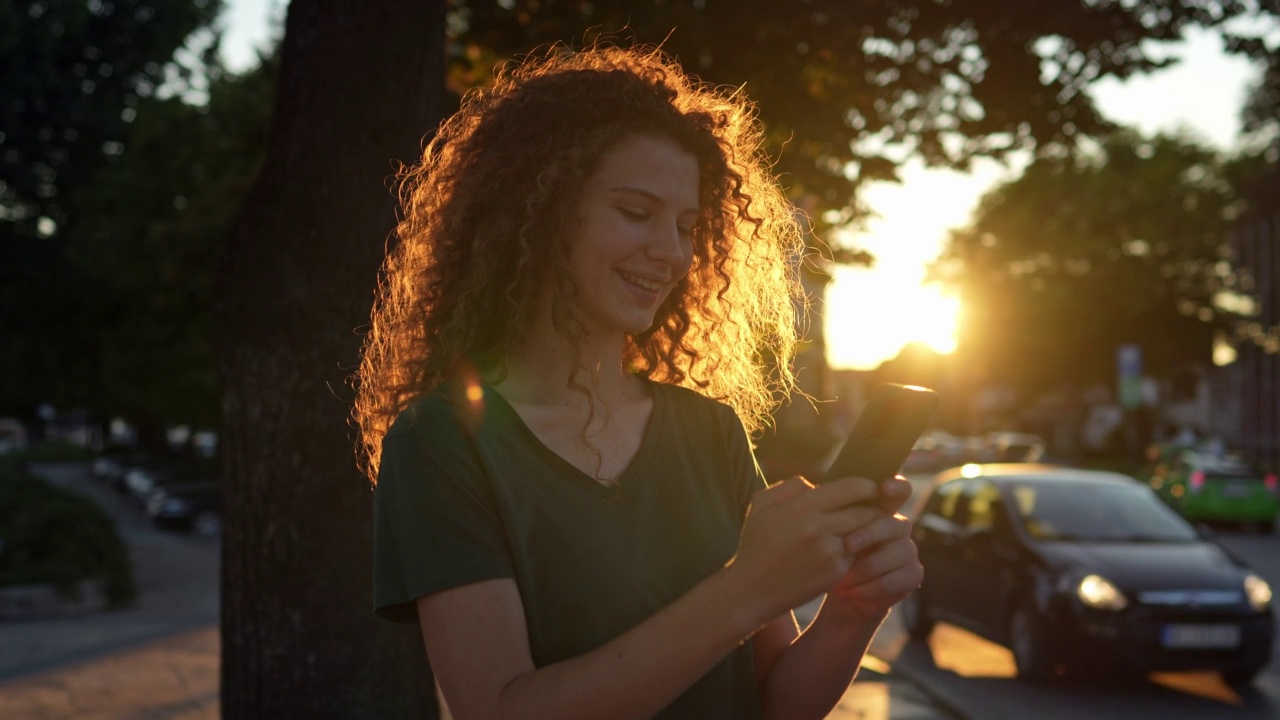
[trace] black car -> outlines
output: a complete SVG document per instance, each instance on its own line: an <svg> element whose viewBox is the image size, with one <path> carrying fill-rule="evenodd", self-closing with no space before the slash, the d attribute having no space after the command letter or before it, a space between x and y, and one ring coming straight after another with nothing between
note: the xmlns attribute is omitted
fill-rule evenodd
<svg viewBox="0 0 1280 720"><path fill-rule="evenodd" d="M1270 588L1264 580L1167 507L1146 485L1122 474L1039 465L969 465L944 472L926 495L913 531L925 572L924 585L898 608L911 638L924 641L938 620L949 622L1011 648L1019 677L1040 681L1076 671L1105 672L1112 677L1167 671L1219 671L1231 685L1247 685L1270 662L1274 627Z"/></svg>
<svg viewBox="0 0 1280 720"><path fill-rule="evenodd" d="M154 489L149 497L146 509L148 515L156 525L190 532L196 535L208 537L215 536L221 532L223 512L223 488L221 482L213 481L162 486Z"/></svg>

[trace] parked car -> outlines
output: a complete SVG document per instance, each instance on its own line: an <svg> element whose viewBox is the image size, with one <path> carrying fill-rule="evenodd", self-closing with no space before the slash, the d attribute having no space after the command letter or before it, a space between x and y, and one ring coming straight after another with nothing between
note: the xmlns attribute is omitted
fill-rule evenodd
<svg viewBox="0 0 1280 720"><path fill-rule="evenodd" d="M160 488L171 488L175 486L212 482L220 479L220 471L217 458L207 458L196 455L183 454L144 457L126 467L116 487L138 508L145 509L149 506L151 496Z"/></svg>
<svg viewBox="0 0 1280 720"><path fill-rule="evenodd" d="M138 507L145 507L147 499L157 485L159 477L165 473L164 469L156 465L144 464L130 466L125 469L117 486L123 488L122 492Z"/></svg>
<svg viewBox="0 0 1280 720"><path fill-rule="evenodd" d="M1019 677L1030 680L1050 679L1064 673L1106 672L1114 677L1164 671L1219 671L1231 685L1247 685L1271 660L1274 625L1271 588L1261 577L1166 506L1145 484L1123 474L1032 464L969 465L943 472L925 493L913 532L925 571L924 585L898 607L911 638L925 640L938 621L947 621L1011 648Z"/></svg>
<svg viewBox="0 0 1280 720"><path fill-rule="evenodd" d="M937 428L932 428L925 431L917 441L903 466L902 471L911 473L922 472L934 472L960 464L966 461L964 439Z"/></svg>
<svg viewBox="0 0 1280 720"><path fill-rule="evenodd" d="M1045 451L1045 441L1039 436L1034 434L1008 431L993 431L984 436L980 457L982 462L995 463L1027 463L1040 461Z"/></svg>
<svg viewBox="0 0 1280 720"><path fill-rule="evenodd" d="M111 444L96 453L91 463L91 472L93 477L104 483L114 484L123 474L127 466L133 463L137 452L134 448L121 444Z"/></svg>
<svg viewBox="0 0 1280 720"><path fill-rule="evenodd" d="M163 486L156 488L150 495L147 506L148 515L156 525L189 532L199 536L210 537L218 535L222 530L223 507L223 487L220 481L204 482Z"/></svg>
<svg viewBox="0 0 1280 720"><path fill-rule="evenodd" d="M1249 526L1267 534L1275 533L1277 517L1280 513L1280 488L1275 474L1261 472L1230 452L1188 448L1177 448L1159 456L1148 474L1147 482L1167 504L1189 521L1226 522Z"/></svg>
<svg viewBox="0 0 1280 720"><path fill-rule="evenodd" d="M16 453L27 449L28 442L27 433L25 425L15 418L0 417L0 455Z"/></svg>

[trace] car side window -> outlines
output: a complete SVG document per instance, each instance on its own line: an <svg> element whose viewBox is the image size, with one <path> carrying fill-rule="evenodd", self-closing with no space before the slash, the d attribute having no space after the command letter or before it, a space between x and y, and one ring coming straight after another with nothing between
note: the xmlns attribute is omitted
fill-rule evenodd
<svg viewBox="0 0 1280 720"><path fill-rule="evenodd" d="M926 505L922 514L931 514L949 520L954 520L957 503L960 497L961 485L956 482L947 482L938 486Z"/></svg>
<svg viewBox="0 0 1280 720"><path fill-rule="evenodd" d="M957 528L967 528L969 521L970 490L973 485L973 481L967 479L957 483L958 487L957 498L954 504L954 511L952 519Z"/></svg>
<svg viewBox="0 0 1280 720"><path fill-rule="evenodd" d="M999 492L992 483L978 481L970 484L964 491L967 501L967 510L965 528L971 531L989 530L993 528L993 513L997 509L999 498Z"/></svg>
<svg viewBox="0 0 1280 720"><path fill-rule="evenodd" d="M1015 534L1013 522L1008 510L1005 506L1004 499L998 495L991 502L990 508L992 524L993 534L997 539L1007 540L1012 539Z"/></svg>

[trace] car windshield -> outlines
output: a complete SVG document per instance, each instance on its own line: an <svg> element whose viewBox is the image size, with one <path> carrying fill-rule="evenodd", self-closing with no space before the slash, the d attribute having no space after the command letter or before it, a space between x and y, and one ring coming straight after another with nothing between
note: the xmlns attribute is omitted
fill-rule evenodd
<svg viewBox="0 0 1280 720"><path fill-rule="evenodd" d="M1203 471L1210 477L1241 479L1261 479L1262 475L1236 455L1226 454L1188 453L1186 459L1188 466L1193 470Z"/></svg>
<svg viewBox="0 0 1280 720"><path fill-rule="evenodd" d="M1020 522L1031 537L1046 541L1104 542L1192 542L1198 538L1192 526L1162 503L1150 489L1140 484L1127 485L1106 483L1039 481L1013 484L1011 492Z"/></svg>

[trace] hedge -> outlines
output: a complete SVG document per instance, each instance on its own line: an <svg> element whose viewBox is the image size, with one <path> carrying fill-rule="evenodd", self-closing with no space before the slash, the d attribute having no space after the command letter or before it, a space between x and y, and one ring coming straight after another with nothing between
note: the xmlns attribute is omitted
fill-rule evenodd
<svg viewBox="0 0 1280 720"><path fill-rule="evenodd" d="M0 586L36 584L52 584L66 598L78 601L79 586L85 581L100 581L109 607L117 607L131 603L138 596L130 556L111 518L91 499L78 493L51 485L25 472L20 463L0 460Z"/></svg>

